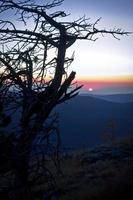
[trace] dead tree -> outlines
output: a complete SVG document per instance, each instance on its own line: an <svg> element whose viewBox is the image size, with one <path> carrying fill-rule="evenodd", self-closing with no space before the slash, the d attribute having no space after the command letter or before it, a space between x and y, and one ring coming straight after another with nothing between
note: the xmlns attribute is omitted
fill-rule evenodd
<svg viewBox="0 0 133 200"><path fill-rule="evenodd" d="M28 186L28 170L31 151L33 143L39 134L46 140L54 129L57 134L57 127L51 124L51 126L47 126L47 121L52 111L55 106L68 100L77 95L79 90L82 86L73 85L72 83L75 78L75 73L73 70L69 75L67 70L74 58L73 54L69 59L66 55L67 49L69 48L78 40L96 41L97 39L96 35L103 34L110 34L116 38L119 36L129 34L119 29L107 30L103 29L98 30L97 25L100 19L93 23L87 18L85 16L72 22L66 21L67 14L63 11L59 11L50 13L50 9L62 4L63 0L53 0L52 2L41 4L37 4L37 1L28 0L24 1L14 0L0 0L0 45L1 43L0 52L0 72L5 72L1 79L2 82L8 84L8 95L14 90L15 97L11 97L11 103L14 102L15 107L20 107L21 113L20 130L19 137L14 147L15 156L13 160L13 169L15 169L16 175L23 186ZM11 19L6 20L1 17L6 16L6 15L13 16Z"/></svg>

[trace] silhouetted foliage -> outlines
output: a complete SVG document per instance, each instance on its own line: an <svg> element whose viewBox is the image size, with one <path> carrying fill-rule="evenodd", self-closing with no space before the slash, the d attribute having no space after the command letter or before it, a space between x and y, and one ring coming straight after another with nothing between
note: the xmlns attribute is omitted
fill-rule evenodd
<svg viewBox="0 0 133 200"><path fill-rule="evenodd" d="M39 191L40 199L50 199L55 192L55 183L54 178L46 164L47 159L52 160L58 169L59 156L60 136L58 128L58 119L57 115L50 116L51 112L55 106L68 100L76 96L81 87L72 83L75 78L76 73L72 71L69 75L67 69L74 59L74 53L69 59L66 55L67 49L73 45L78 40L97 41L95 35L100 34L110 34L117 39L117 35L125 35L129 33L118 29L107 30L103 29L99 30L96 26L100 19L93 23L90 22L85 16L72 22L66 21L68 15L63 11L58 11L50 13L50 9L62 4L63 0L54 0L38 4L37 1L28 0L24 1L14 0L0 0L0 14L1 18L0 23L0 72L1 74L0 81L6 89L1 92L6 102L6 110L13 112L15 112L18 108L21 114L21 118L16 129L16 136L12 137L12 145L13 145L10 158L12 164L10 170L14 175L10 190L12 187L10 198L13 199L34 199L34 197L37 192L33 192L33 187L41 182L41 179L43 179L44 186L43 190ZM51 134L55 134L57 139L56 145L51 142ZM3 121L5 125L11 120L7 116ZM5 15L14 16L10 19L6 20Z"/></svg>

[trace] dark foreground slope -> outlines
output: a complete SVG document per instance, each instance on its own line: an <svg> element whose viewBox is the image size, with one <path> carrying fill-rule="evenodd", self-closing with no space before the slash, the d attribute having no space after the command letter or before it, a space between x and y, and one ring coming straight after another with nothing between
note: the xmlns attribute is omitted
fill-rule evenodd
<svg viewBox="0 0 133 200"><path fill-rule="evenodd" d="M133 199L133 143L133 139L129 138L122 141L118 143L116 143L112 146L103 146L90 150L75 152L70 156L66 158L62 158L62 163L63 177L58 179L58 186L60 190L61 199L64 200L120 200L124 199L126 200ZM98 160L95 159L96 155L98 158ZM93 157L93 162L91 161Z"/></svg>
<svg viewBox="0 0 133 200"><path fill-rule="evenodd" d="M66 104L64 104L60 106L56 109L60 114L60 126L63 146L70 147L81 148L85 146L95 145L99 143L103 142L103 135L105 135L108 131L108 133L112 133L113 132L116 136L117 137L121 136L125 136L133 133L133 114L132 116L133 110L133 103L117 103L111 102L96 98L88 96L77 96L76 98L70 101ZM112 123L113 121L114 129L110 127L110 123Z"/></svg>

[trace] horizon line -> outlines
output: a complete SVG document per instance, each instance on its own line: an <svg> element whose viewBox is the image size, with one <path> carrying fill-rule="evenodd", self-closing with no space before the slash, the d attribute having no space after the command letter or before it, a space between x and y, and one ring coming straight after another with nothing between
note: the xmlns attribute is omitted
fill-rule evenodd
<svg viewBox="0 0 133 200"><path fill-rule="evenodd" d="M78 76L76 77L76 81L84 82L88 83L89 82L97 82L101 83L99 82L104 83L104 82L107 83L105 82L112 83L110 82L115 83L133 83L133 75L97 75L99 76L95 75L91 75L87 76Z"/></svg>

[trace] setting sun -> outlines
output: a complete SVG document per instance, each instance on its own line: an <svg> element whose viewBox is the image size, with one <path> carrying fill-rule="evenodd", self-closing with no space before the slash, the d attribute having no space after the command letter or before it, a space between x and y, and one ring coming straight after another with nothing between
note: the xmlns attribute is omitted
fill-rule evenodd
<svg viewBox="0 0 133 200"><path fill-rule="evenodd" d="M91 88L88 89L90 93L91 92L94 90Z"/></svg>

